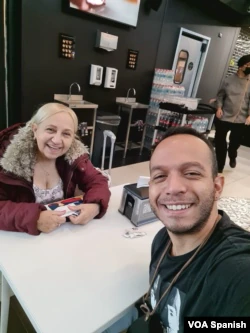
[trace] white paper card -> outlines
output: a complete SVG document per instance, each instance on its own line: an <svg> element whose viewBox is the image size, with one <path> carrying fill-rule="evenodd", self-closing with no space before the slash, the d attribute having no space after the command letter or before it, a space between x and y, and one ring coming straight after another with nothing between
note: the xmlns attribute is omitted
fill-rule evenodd
<svg viewBox="0 0 250 333"><path fill-rule="evenodd" d="M61 206L56 208L56 209L53 210L56 211L65 211L65 214L61 216L63 217L66 217L72 215L77 215L75 216L79 215L79 212L77 211L73 211L69 209L67 205L63 206ZM73 206L77 206L73 203L69 205ZM50 210L47 206L46 204L45 207Z"/></svg>
<svg viewBox="0 0 250 333"><path fill-rule="evenodd" d="M142 176L141 175L138 179L137 184L137 188L146 187L150 186L149 185L149 183L150 177Z"/></svg>

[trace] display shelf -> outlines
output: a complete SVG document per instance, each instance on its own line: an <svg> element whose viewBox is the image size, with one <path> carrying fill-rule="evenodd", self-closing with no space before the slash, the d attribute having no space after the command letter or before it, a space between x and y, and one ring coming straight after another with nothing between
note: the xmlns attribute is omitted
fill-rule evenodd
<svg viewBox="0 0 250 333"><path fill-rule="evenodd" d="M216 110L209 105L203 104L199 104L196 110L190 110L182 105L166 102L159 103L159 108L154 108L150 107L147 114L145 128L144 127L143 139L141 147L141 152L143 148L151 149L153 145L158 143L162 138L168 128L173 127L182 126L191 127L195 129L199 132L203 134L208 135L212 127L213 122Z"/></svg>

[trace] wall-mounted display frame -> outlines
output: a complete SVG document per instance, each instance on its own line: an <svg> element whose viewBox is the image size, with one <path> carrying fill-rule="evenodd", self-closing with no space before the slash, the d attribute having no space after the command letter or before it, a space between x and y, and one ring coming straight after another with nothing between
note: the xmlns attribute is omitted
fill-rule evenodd
<svg viewBox="0 0 250 333"><path fill-rule="evenodd" d="M93 15L117 22L134 27L136 27L137 23L140 5L141 0L63 0L63 8L70 13L77 13L81 12L83 15L87 14Z"/></svg>
<svg viewBox="0 0 250 333"><path fill-rule="evenodd" d="M75 57L75 37L70 35L60 33L59 36L59 57L64 58L69 60L73 60Z"/></svg>
<svg viewBox="0 0 250 333"><path fill-rule="evenodd" d="M139 51L130 49L128 49L128 51L126 67L128 69L136 70L137 64L138 59Z"/></svg>

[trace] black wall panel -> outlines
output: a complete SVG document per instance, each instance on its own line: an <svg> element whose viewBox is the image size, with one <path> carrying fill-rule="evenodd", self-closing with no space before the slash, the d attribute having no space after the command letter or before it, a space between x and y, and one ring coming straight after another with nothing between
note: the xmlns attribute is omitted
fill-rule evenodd
<svg viewBox="0 0 250 333"><path fill-rule="evenodd" d="M202 97L204 102L215 96L225 72L240 28L230 27L202 9L191 0L163 0L159 10L147 12L144 5L146 0L142 0L140 10L137 28L130 27L86 14L81 16L69 14L62 10L62 0L44 0L38 1L22 0L22 20L21 29L22 33L21 48L21 72L22 84L21 88L22 96L20 110L22 120L28 120L35 109L42 103L52 101L54 93L68 93L69 85L76 81L81 85L84 98L99 105L100 109L115 112L117 108L115 102L117 96L125 96L128 88L133 87L137 90L137 100L146 104L149 100L154 68L156 67L171 68L177 43L180 28L183 27L211 37L212 41L197 96ZM91 63L103 66L115 67L119 70L118 81L116 89L106 89L89 85L89 72ZM76 37L76 58L72 62L58 57L58 39L59 33L65 33ZM119 36L118 49L112 52L96 49L95 44L97 29ZM127 49L134 49L139 51L138 65L135 71L126 69ZM218 32L222 32L222 38L218 37Z"/></svg>

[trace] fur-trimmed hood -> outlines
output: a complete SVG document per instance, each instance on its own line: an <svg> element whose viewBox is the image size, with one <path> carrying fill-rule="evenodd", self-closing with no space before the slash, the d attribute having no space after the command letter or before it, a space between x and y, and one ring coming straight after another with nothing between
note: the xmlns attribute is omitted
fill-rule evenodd
<svg viewBox="0 0 250 333"><path fill-rule="evenodd" d="M36 140L34 140L34 135L32 130L32 126L30 122L28 122L25 127L21 127L10 142L0 161L0 165L6 172L10 172L19 177L26 179L27 181L31 181L33 176L35 163L36 163L36 155L37 147ZM65 155L64 159L71 165L72 165L75 160L84 154L89 154L87 147L79 140L75 138L70 148Z"/></svg>

